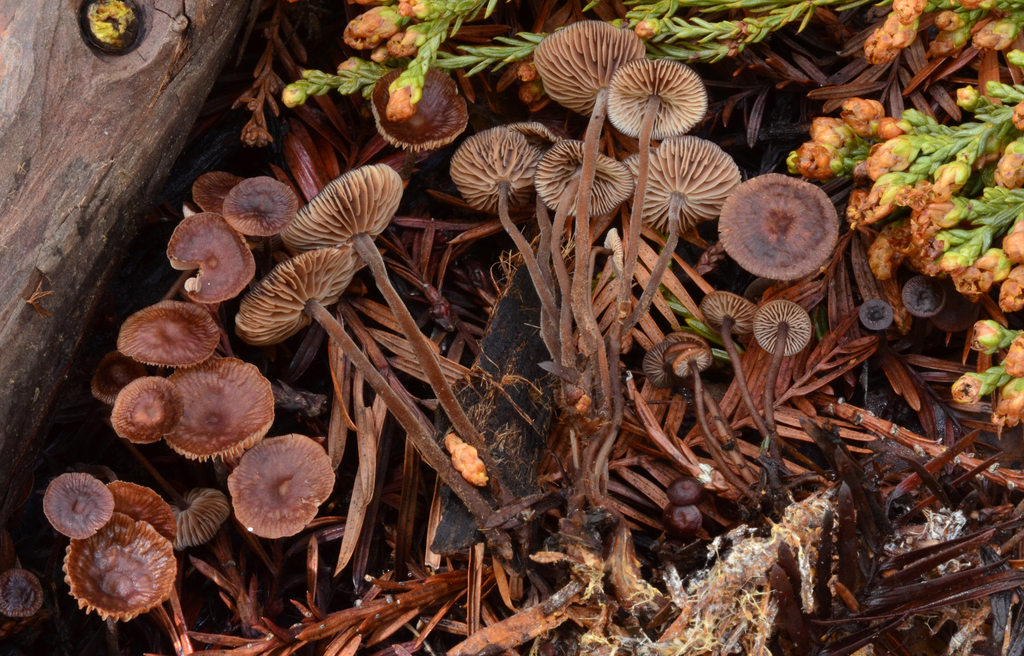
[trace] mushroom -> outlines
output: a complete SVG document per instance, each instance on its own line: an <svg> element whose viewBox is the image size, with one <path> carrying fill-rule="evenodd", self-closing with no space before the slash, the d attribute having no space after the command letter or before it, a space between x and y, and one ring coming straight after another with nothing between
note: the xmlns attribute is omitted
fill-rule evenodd
<svg viewBox="0 0 1024 656"><path fill-rule="evenodd" d="M240 234L262 238L263 258L263 273L268 272L273 267L272 244L271 237L281 232L295 219L299 206L299 200L289 186L271 177L261 176L240 181L224 198L222 215L225 221Z"/></svg>
<svg viewBox="0 0 1024 656"><path fill-rule="evenodd" d="M112 494L101 481L88 474L75 472L62 474L51 481L46 490L43 501L43 512L53 527L60 533L72 538L86 538L94 534L110 519L114 509L114 500Z"/></svg>
<svg viewBox="0 0 1024 656"><path fill-rule="evenodd" d="M126 319L121 326L117 343L118 351L139 362L152 365L176 367L186 367L200 363L212 355L220 340L220 333L216 324L208 312L200 306L190 303L175 301L163 301L137 312Z"/></svg>
<svg viewBox="0 0 1024 656"><path fill-rule="evenodd" d="M770 436L776 434L776 426L774 418L774 401L775 389L782 358L794 355L799 352L809 343L813 330L813 326L808 314L802 307L791 301L779 299L768 302L758 308L753 321L753 334L761 348L773 356L766 377L763 399L764 415L765 423L770 435L765 441L770 442Z"/></svg>
<svg viewBox="0 0 1024 656"><path fill-rule="evenodd" d="M149 524L162 536L172 542L176 539L177 529L175 516L171 507L162 497L150 488L124 481L113 481L106 486L114 498L114 512L125 515L136 521L143 521Z"/></svg>
<svg viewBox="0 0 1024 656"><path fill-rule="evenodd" d="M894 312L892 306L886 301L879 299L868 299L863 302L858 312L861 325L876 336L878 346L875 353L869 358L868 367L873 370L881 363L885 356L888 343L887 329L892 325L894 318Z"/></svg>
<svg viewBox="0 0 1024 656"><path fill-rule="evenodd" d="M235 297L249 284L255 273L255 261L244 238L237 232L219 215L201 212L181 221L168 242L167 255L173 268L185 271L199 269L199 274L185 281L184 288L190 299L198 303L218 303Z"/></svg>
<svg viewBox="0 0 1024 656"><path fill-rule="evenodd" d="M124 386L136 379L147 375L147 371L144 365L117 351L108 353L101 359L91 380L91 393L94 398L108 405L113 405L119 393Z"/></svg>
<svg viewBox="0 0 1024 656"><path fill-rule="evenodd" d="M695 505L682 505L668 504L663 511L662 520L666 533L675 538L688 539L694 537L702 526L702 513Z"/></svg>
<svg viewBox="0 0 1024 656"><path fill-rule="evenodd" d="M937 280L931 277L923 275L918 275L909 279L902 288L901 297L904 306L909 314L918 318L931 318L938 314L946 304L946 294L941 283Z"/></svg>
<svg viewBox="0 0 1024 656"><path fill-rule="evenodd" d="M11 568L0 574L0 614L8 617L17 618L31 617L39 611L43 603L43 591L39 579L29 571L19 568Z"/></svg>
<svg viewBox="0 0 1024 656"><path fill-rule="evenodd" d="M231 506L226 496L218 490L210 488L195 488L184 494L183 503L177 503L171 507L176 520L177 533L174 542L175 551L208 543L231 513Z"/></svg>
<svg viewBox="0 0 1024 656"><path fill-rule="evenodd" d="M181 418L184 410L183 398L174 383L165 378L146 376L133 381L123 388L116 398L111 414L111 424L118 436L137 444L156 443L177 425Z"/></svg>
<svg viewBox="0 0 1024 656"><path fill-rule="evenodd" d="M973 326L980 312L980 307L969 300L956 290L954 283L948 279L943 279L940 283L945 299L942 309L929 319L934 326L940 330L950 333L963 331Z"/></svg>
<svg viewBox="0 0 1024 656"><path fill-rule="evenodd" d="M306 527L316 515L320 504L328 498L334 487L335 476L329 456L320 445L303 435L291 434L266 439L245 453L239 464L228 477L228 486L236 517L248 531L262 537L277 538L294 535Z"/></svg>
<svg viewBox="0 0 1024 656"><path fill-rule="evenodd" d="M717 329L733 367L734 375L741 396L751 418L762 437L767 437L767 428L752 398L747 384L740 357L731 334L745 335L752 332L754 317L757 309L754 304L740 296L727 291L714 291L707 294L701 302L700 309L708 326Z"/></svg>
<svg viewBox="0 0 1024 656"><path fill-rule="evenodd" d="M503 127L506 129L521 134L531 146L541 151L545 151L552 146L564 140L566 137L557 133L545 124L535 121L509 123Z"/></svg>
<svg viewBox="0 0 1024 656"><path fill-rule="evenodd" d="M726 252L744 269L755 275L780 280L795 280L818 270L830 255L838 237L838 219L835 209L827 195L819 188L805 181L783 175L771 173L751 179L737 186L722 206L719 224L719 235Z"/></svg>
<svg viewBox="0 0 1024 656"><path fill-rule="evenodd" d="M683 342L693 336L688 333L674 332L667 335L665 339L648 350L642 362L642 370L649 382L656 387L666 389L673 387L675 383L673 365L675 357Z"/></svg>
<svg viewBox="0 0 1024 656"><path fill-rule="evenodd" d="M223 171L212 171L199 176L194 182L192 188L192 199L205 212L223 214L223 203L230 190L245 179Z"/></svg>
<svg viewBox="0 0 1024 656"><path fill-rule="evenodd" d="M449 144L464 131L468 122L468 113L465 100L459 94L455 83L446 73L430 67L425 74L422 95L411 117L399 121L389 119L387 112L388 103L392 92L391 86L402 73L402 69L397 69L381 77L374 87L371 97L371 106L378 132L385 141L405 151L406 157L400 175L401 180L407 180L411 175L415 162L415 156L418 152L437 149Z"/></svg>
<svg viewBox="0 0 1024 656"><path fill-rule="evenodd" d="M671 504L682 506L699 504L703 499L705 495L705 489L698 479L692 476L684 476L678 478L671 483L666 490L666 494Z"/></svg>

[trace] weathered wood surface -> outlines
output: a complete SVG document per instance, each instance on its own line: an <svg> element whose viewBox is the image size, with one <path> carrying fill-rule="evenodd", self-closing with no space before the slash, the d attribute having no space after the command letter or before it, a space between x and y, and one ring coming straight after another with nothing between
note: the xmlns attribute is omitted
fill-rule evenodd
<svg viewBox="0 0 1024 656"><path fill-rule="evenodd" d="M0 0L0 386L0 527L6 522L34 465L35 456L57 394L82 337L83 330L105 284L134 233L137 219L159 191L215 78L231 52L252 3L247 0L136 0L141 10L141 33L132 51L119 56L99 54L84 42L78 23L79 0ZM38 310L27 302L35 293Z"/></svg>

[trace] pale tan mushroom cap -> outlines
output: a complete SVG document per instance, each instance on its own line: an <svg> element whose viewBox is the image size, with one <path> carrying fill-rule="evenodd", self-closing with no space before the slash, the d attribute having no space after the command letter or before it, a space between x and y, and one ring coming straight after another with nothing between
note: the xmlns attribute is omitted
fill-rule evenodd
<svg viewBox="0 0 1024 656"><path fill-rule="evenodd" d="M707 94L700 76L688 66L673 60L665 59L651 60L639 59L623 65L616 71L609 88L608 118L621 133L633 138L639 138L649 99L657 95L660 99L650 139L660 140L670 137L683 135L703 118L707 107Z"/></svg>
<svg viewBox="0 0 1024 656"><path fill-rule="evenodd" d="M593 110L598 91L609 86L617 68L631 61L643 58L645 54L645 45L632 30L617 28L603 21L587 20L574 23L545 37L538 46L534 54L534 63L542 80L546 94L564 107L583 115L589 115Z"/></svg>
<svg viewBox="0 0 1024 656"><path fill-rule="evenodd" d="M541 153L530 145L522 135L500 126L476 134L466 139L452 158L450 166L450 175L466 202L477 210L488 212L497 212L501 182L509 183L509 206L522 206L529 200L533 192L533 179Z"/></svg>
<svg viewBox="0 0 1024 656"><path fill-rule="evenodd" d="M146 376L133 381L123 388L116 398L111 414L111 424L118 436L136 444L155 443L176 426L182 415L184 407L181 395L173 383L166 378Z"/></svg>
<svg viewBox="0 0 1024 656"><path fill-rule="evenodd" d="M321 446L306 436L292 434L265 440L246 453L237 467L228 478L228 485L236 517L248 530L261 537L276 538L294 535L307 526L317 514L320 504L327 499L333 489L335 478L330 458Z"/></svg>
<svg viewBox="0 0 1024 656"><path fill-rule="evenodd" d="M390 96L389 86L402 74L402 69L397 69L381 77L374 87L371 98L371 105L378 132L384 140L394 146L413 152L418 152L440 148L450 143L464 131L468 122L468 112L465 100L459 95L456 83L446 73L431 67L427 72L421 98L416 104L413 116L401 122L392 121L387 118L386 111Z"/></svg>
<svg viewBox="0 0 1024 656"><path fill-rule="evenodd" d="M680 210L681 232L717 216L727 198L741 181L741 174L733 159L714 143L692 136L667 138L657 149L652 149L649 161L647 194L644 202L643 220L655 230L667 232L670 207L674 194L683 196ZM639 155L633 155L625 160L634 178L639 174Z"/></svg>
<svg viewBox="0 0 1024 656"><path fill-rule="evenodd" d="M189 298L198 303L215 303L235 298L255 276L255 261L243 236L230 226L220 215L200 212L181 221L168 242L167 255L173 268L180 270L199 270L198 274L185 282L185 291Z"/></svg>
<svg viewBox="0 0 1024 656"><path fill-rule="evenodd" d="M532 147L545 151L552 146L568 138L557 133L546 125L536 121L526 121L508 124L504 126L507 129L522 135Z"/></svg>
<svg viewBox="0 0 1024 656"><path fill-rule="evenodd" d="M753 321L757 308L753 303L739 295L724 291L713 291L704 296L700 305L700 309L708 326L718 330L727 316L734 320L731 332L738 334L749 334L753 328Z"/></svg>
<svg viewBox="0 0 1024 656"><path fill-rule="evenodd" d="M311 319L304 311L306 301L315 300L326 306L335 303L350 283L359 265L358 259L349 244L341 247L320 249L304 253L278 265L272 272L259 281L242 300L235 322L236 334L245 342L259 346L275 344L285 340L309 324Z"/></svg>
<svg viewBox="0 0 1024 656"><path fill-rule="evenodd" d="M222 213L224 200L233 187L242 182L245 179L223 171L212 171L199 176L193 184L192 189L193 201L205 212Z"/></svg>
<svg viewBox="0 0 1024 656"><path fill-rule="evenodd" d="M177 536L174 542L174 548L179 551L204 544L210 541L224 522L231 515L231 506L226 496L218 490L210 488L194 488L183 496L189 507L184 509L172 506L177 523Z"/></svg>
<svg viewBox="0 0 1024 656"><path fill-rule="evenodd" d="M117 351L112 351L104 356L99 363L91 381L91 392L94 398L108 405L113 405L119 393L124 386L136 379L147 375L147 371L144 365Z"/></svg>
<svg viewBox="0 0 1024 656"><path fill-rule="evenodd" d="M9 617L19 618L30 617L41 609L43 602L43 591L39 579L29 571L18 568L11 568L0 574L0 614Z"/></svg>
<svg viewBox="0 0 1024 656"><path fill-rule="evenodd" d="M43 502L43 511L50 523L57 531L71 538L85 538L95 533L109 520L114 510L114 500L112 494L102 482L88 474L76 472L63 474L52 480L45 491Z"/></svg>
<svg viewBox="0 0 1024 656"><path fill-rule="evenodd" d="M673 388L673 381L669 374L669 369L666 365L671 363L666 360L665 354L668 349L683 340L682 333L675 332L667 334L665 339L652 347L645 355L642 364L642 371L653 386L660 388Z"/></svg>
<svg viewBox="0 0 1024 656"><path fill-rule="evenodd" d="M366 233L374 237L384 231L398 209L404 189L400 175L387 165L377 164L358 168L348 172L331 182L309 203L300 209L295 219L281 234L283 242L290 251L298 253L324 247L343 245L358 233Z"/></svg>
<svg viewBox="0 0 1024 656"><path fill-rule="evenodd" d="M577 177L582 166L584 146L583 142L572 140L565 140L552 147L541 159L538 165L534 181L538 195L550 209L556 210L565 190L574 177ZM603 155L598 155L595 177L592 190L591 215L599 215L609 213L630 196L633 189L633 176L624 164ZM568 201L574 213L578 197L575 193Z"/></svg>
<svg viewBox="0 0 1024 656"><path fill-rule="evenodd" d="M713 354L706 340L696 335L689 333L678 333L682 338L679 342L666 350L665 357L667 361L671 357L670 367L677 378L688 379L692 373L690 366L691 361L696 363L698 373L707 370L713 363Z"/></svg>
<svg viewBox="0 0 1024 656"><path fill-rule="evenodd" d="M290 187L274 178L263 176L243 180L228 193L223 202L223 217L232 228L245 235L267 237L280 233L294 219L299 208L299 200Z"/></svg>
<svg viewBox="0 0 1024 656"><path fill-rule="evenodd" d="M235 457L262 439L274 422L274 400L270 382L261 374L256 366L233 358L223 358L208 361L194 367L177 370L169 379L178 387L184 401L184 412L177 426L164 437L170 447L187 458L203 461L212 458Z"/></svg>
<svg viewBox="0 0 1024 656"><path fill-rule="evenodd" d="M124 481L113 481L106 486L113 496L115 505L114 512L125 515L136 521L143 521L149 524L162 536L170 541L174 541L177 533L177 527L174 514L171 507L160 495L150 488Z"/></svg>
<svg viewBox="0 0 1024 656"><path fill-rule="evenodd" d="M190 366L206 360L212 355L220 341L220 334L216 324L208 312L200 306L190 303L167 300L140 310L126 319L122 325L118 336L117 347L120 352L135 360L146 364L176 367Z"/></svg>
<svg viewBox="0 0 1024 656"><path fill-rule="evenodd" d="M801 351L809 342L813 332L813 325L807 312L797 304L787 300L780 299L770 301L759 307L754 317L753 328L753 333L758 343L765 352L773 353L776 345L778 327L780 323L786 323L789 329L784 352L784 356L792 356Z"/></svg>
<svg viewBox="0 0 1024 656"><path fill-rule="evenodd" d="M63 569L72 595L87 612L95 611L102 619L112 618L118 621L128 621L169 599L176 575L176 561L171 543L146 522L139 522L117 512L101 530L89 538L72 541L67 548Z"/></svg>

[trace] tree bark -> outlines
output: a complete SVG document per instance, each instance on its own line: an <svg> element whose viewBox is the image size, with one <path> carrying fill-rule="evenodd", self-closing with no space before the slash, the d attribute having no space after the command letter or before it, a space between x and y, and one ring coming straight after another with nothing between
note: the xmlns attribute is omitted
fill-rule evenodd
<svg viewBox="0 0 1024 656"><path fill-rule="evenodd" d="M61 383L66 375L101 292L135 232L138 217L160 189L215 78L230 52L252 3L241 0L138 0L140 28L135 46L123 55L107 55L94 50L84 41L77 17L81 0L0 0L0 385L0 527L8 520L30 474Z"/></svg>

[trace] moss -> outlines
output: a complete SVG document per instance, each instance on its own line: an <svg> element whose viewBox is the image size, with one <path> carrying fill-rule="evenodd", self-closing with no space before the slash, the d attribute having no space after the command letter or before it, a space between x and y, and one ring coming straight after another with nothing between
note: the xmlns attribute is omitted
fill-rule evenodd
<svg viewBox="0 0 1024 656"><path fill-rule="evenodd" d="M88 5L86 11L86 24L93 41L98 47L107 52L119 52L128 48L134 43L138 30L138 21L134 4L126 0L96 0Z"/></svg>

